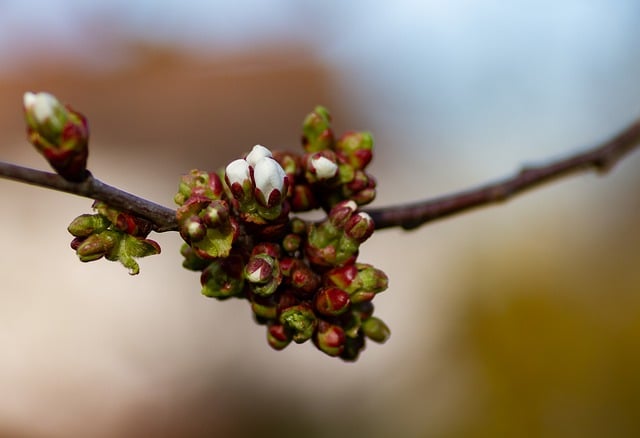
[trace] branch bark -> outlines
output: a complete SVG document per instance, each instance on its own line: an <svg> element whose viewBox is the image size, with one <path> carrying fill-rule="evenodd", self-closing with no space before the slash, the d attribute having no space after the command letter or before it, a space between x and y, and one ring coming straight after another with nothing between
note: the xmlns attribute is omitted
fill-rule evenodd
<svg viewBox="0 0 640 438"><path fill-rule="evenodd" d="M0 177L81 196L104 202L117 209L132 213L147 220L152 223L154 231L161 232L177 230L177 223L174 210L163 206L108 185L95 178L91 174L83 181L78 183L68 181L57 174L42 171L0 161Z"/></svg>
<svg viewBox="0 0 640 438"><path fill-rule="evenodd" d="M640 145L640 121L639 119L616 136L596 147L566 158L536 166L525 167L513 176L475 188L454 193L444 196L406 204L366 210L376 223L376 230L398 226L408 230L413 229L432 221L461 213L474 208L503 202L530 189L537 187L544 183L582 171L592 170L602 173L609 171L621 160Z"/></svg>
<svg viewBox="0 0 640 438"><path fill-rule="evenodd" d="M596 147L568 157L542 165L526 167L513 176L475 188L412 203L364 210L373 218L377 229L389 228L398 226L408 230L413 229L432 221L454 215L475 208L503 202L528 190L550 181L583 171L592 170L604 173L610 170L621 160L640 145L640 120L638 120L616 136ZM177 231L177 223L174 210L152 202L103 183L91 175L84 181L79 183L69 182L56 174L28 168L0 161L0 177L102 201L115 208L134 214L147 220L153 224L154 232Z"/></svg>

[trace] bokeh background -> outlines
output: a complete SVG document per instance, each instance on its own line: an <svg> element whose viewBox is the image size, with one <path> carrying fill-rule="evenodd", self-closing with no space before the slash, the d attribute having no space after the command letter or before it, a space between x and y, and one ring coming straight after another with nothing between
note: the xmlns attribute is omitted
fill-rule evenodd
<svg viewBox="0 0 640 438"><path fill-rule="evenodd" d="M200 296L198 276L181 268L177 233L157 235L164 254L141 261L142 274L132 278L115 262L79 263L68 245L67 223L90 208L91 201L0 179L0 435L33 437L236 436L494 437L499 436L638 436L640 430L640 234L640 155L634 154L604 178L589 174L561 181L504 204L434 223L415 231L383 230L362 247L361 259L384 269L391 278L390 289L376 298L376 311L393 330L386 345L370 344L354 365L326 357L307 344L271 351L244 301L217 302ZM430 197L473 186L515 172L519 166L569 154L609 138L640 115L640 4L633 0L410 1L159 1L1 0L0 9L0 159L39 168L47 166L25 141L21 105L23 91L48 90L88 115L92 130L90 169L104 181L171 207L179 176L192 168L215 169L260 143L274 149L298 148L301 118L318 103L331 108L337 130L368 129L374 132L377 150L372 172L379 178L378 206Z"/></svg>

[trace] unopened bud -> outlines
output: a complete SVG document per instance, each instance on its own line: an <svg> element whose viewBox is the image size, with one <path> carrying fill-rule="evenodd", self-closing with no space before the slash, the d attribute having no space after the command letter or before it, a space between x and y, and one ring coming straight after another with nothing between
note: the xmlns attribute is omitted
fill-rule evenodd
<svg viewBox="0 0 640 438"><path fill-rule="evenodd" d="M357 169L363 169L368 165L372 158L373 138L369 132L347 132L336 141L336 152L342 161Z"/></svg>
<svg viewBox="0 0 640 438"><path fill-rule="evenodd" d="M202 240L206 235L207 229L202 219L198 216L193 215L182 223L180 229L180 234L183 239L188 242L197 242Z"/></svg>
<svg viewBox="0 0 640 438"><path fill-rule="evenodd" d="M26 92L23 98L28 139L47 160L57 173L69 181L79 182L85 179L88 175L86 168L88 153L88 142L89 132L86 118L81 114L62 104L52 95L46 92L36 93Z"/></svg>
<svg viewBox="0 0 640 438"><path fill-rule="evenodd" d="M347 200L340 202L333 207L329 213L328 218L329 222L333 225L338 228L343 228L351 217L356 211L358 207L356 203L350 200Z"/></svg>
<svg viewBox="0 0 640 438"><path fill-rule="evenodd" d="M361 243L368 239L373 233L375 226L373 219L366 212L360 212L350 217L345 226L345 234L359 243Z"/></svg>
<svg viewBox="0 0 640 438"><path fill-rule="evenodd" d="M344 330L339 326L328 323L324 321L320 321L314 336L314 343L317 347L319 349L330 356L338 356L343 352L346 340Z"/></svg>
<svg viewBox="0 0 640 438"><path fill-rule="evenodd" d="M348 293L341 289L334 287L327 287L318 291L315 297L314 302L315 309L320 313L327 316L336 316L342 314L348 310L351 302Z"/></svg>
<svg viewBox="0 0 640 438"><path fill-rule="evenodd" d="M201 217L205 225L208 227L214 228L227 225L229 218L229 207L227 202L223 200L214 200L201 212Z"/></svg>
<svg viewBox="0 0 640 438"><path fill-rule="evenodd" d="M372 340L379 343L383 343L389 338L390 334L390 330L386 324L383 321L376 317L370 317L362 322L361 327L365 335Z"/></svg>
<svg viewBox="0 0 640 438"><path fill-rule="evenodd" d="M208 200L216 200L221 198L224 193L224 188L220 176L215 173L193 169L186 175L182 175L178 188L178 192L174 197L174 201L179 205L183 205L185 201L193 196L204 198Z"/></svg>
<svg viewBox="0 0 640 438"><path fill-rule="evenodd" d="M258 144L253 147L251 152L247 155L245 159L249 166L253 167L257 166L255 165L264 158L272 158L272 152L267 148L263 146Z"/></svg>
<svg viewBox="0 0 640 438"><path fill-rule="evenodd" d="M111 222L105 217L99 214L83 214L74 219L67 229L72 236L81 237L86 237L92 234L99 233L107 229Z"/></svg>
<svg viewBox="0 0 640 438"><path fill-rule="evenodd" d="M282 277L280 273L278 261L272 257L265 254L259 254L251 257L244 268L244 278L250 283L252 291L256 294L262 296L268 296L274 293L280 284Z"/></svg>
<svg viewBox="0 0 640 438"><path fill-rule="evenodd" d="M294 342L301 343L311 338L317 324L317 320L312 309L306 305L302 304L283 309L279 319L281 324L292 333L292 338Z"/></svg>
<svg viewBox="0 0 640 438"><path fill-rule="evenodd" d="M303 136L302 140L303 146L306 152L315 152L327 149L332 149L334 146L334 136L331 127L331 117L327 109L321 106L317 106L305 119L303 123Z"/></svg>
<svg viewBox="0 0 640 438"><path fill-rule="evenodd" d="M277 350L281 350L285 348L291 342L292 338L290 332L286 329L284 325L280 324L270 324L267 328L267 341L271 347Z"/></svg>
<svg viewBox="0 0 640 438"><path fill-rule="evenodd" d="M118 237L118 233L114 232L106 231L98 234L93 234L84 239L81 244L77 247L76 251L79 258L82 262L87 262L97 260L109 253L119 241Z"/></svg>
<svg viewBox="0 0 640 438"><path fill-rule="evenodd" d="M206 296L221 299L225 299L242 293L243 289L244 281L241 270L238 269L242 261L239 257L235 257L231 256L223 260L216 260L210 263L208 267L202 272L201 279L202 288L201 293Z"/></svg>
<svg viewBox="0 0 640 438"><path fill-rule="evenodd" d="M225 179L234 198L241 202L246 201L251 195L253 188L253 184L251 179L249 163L243 159L237 159L228 164L225 170Z"/></svg>
<svg viewBox="0 0 640 438"><path fill-rule="evenodd" d="M334 152L330 150L324 150L322 151L306 155L304 159L305 170L305 178L309 183L324 182L331 180L338 174L338 168L336 156Z"/></svg>
<svg viewBox="0 0 640 438"><path fill-rule="evenodd" d="M286 186L286 174L278 162L271 158L262 158L253 168L253 177L255 184L257 200L265 207L273 207L280 204L283 201L286 194L285 190Z"/></svg>

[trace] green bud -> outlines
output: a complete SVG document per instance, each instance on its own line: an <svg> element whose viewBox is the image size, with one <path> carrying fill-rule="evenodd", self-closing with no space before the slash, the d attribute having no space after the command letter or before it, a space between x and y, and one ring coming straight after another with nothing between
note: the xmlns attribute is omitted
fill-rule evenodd
<svg viewBox="0 0 640 438"><path fill-rule="evenodd" d="M302 304L284 309L279 317L280 322L286 329L291 331L293 341L297 343L301 343L306 341L311 338L315 329L317 324L317 320L312 309L306 305Z"/></svg>
<svg viewBox="0 0 640 438"><path fill-rule="evenodd" d="M67 229L72 236L81 237L86 237L92 234L99 233L107 229L111 222L105 217L99 214L83 214L74 219L68 227Z"/></svg>
<svg viewBox="0 0 640 438"><path fill-rule="evenodd" d="M303 146L306 152L315 152L327 149L332 149L334 145L334 136L331 127L331 117L327 109L321 106L317 106L314 111L307 115L303 123Z"/></svg>
<svg viewBox="0 0 640 438"><path fill-rule="evenodd" d="M81 244L77 247L76 251L80 261L87 262L97 260L108 254L119 242L119 235L117 232L105 231L100 233L91 235L84 239Z"/></svg>
<svg viewBox="0 0 640 438"><path fill-rule="evenodd" d="M252 310L256 317L267 320L275 320L277 317L278 303L273 299L273 295L267 298L262 297L258 295L252 295L250 301Z"/></svg>
<svg viewBox="0 0 640 438"><path fill-rule="evenodd" d="M384 343L388 339L390 335L390 331L387 325L383 321L376 317L370 317L362 322L361 328L365 335L372 340L379 343Z"/></svg>
<svg viewBox="0 0 640 438"><path fill-rule="evenodd" d="M287 234L282 241L282 245L285 251L289 253L293 253L299 250L302 242L302 237L297 234Z"/></svg>
<svg viewBox="0 0 640 438"><path fill-rule="evenodd" d="M237 269L236 265L242 262L235 257L232 256L223 260L216 260L210 263L208 267L202 272L201 279L202 288L201 292L204 296L220 299L224 299L242 294L244 283L241 273L236 274Z"/></svg>

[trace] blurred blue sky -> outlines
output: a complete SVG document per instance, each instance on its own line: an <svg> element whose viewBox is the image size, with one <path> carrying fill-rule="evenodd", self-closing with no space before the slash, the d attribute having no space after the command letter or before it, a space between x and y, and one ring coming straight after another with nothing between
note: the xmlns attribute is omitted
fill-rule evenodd
<svg viewBox="0 0 640 438"><path fill-rule="evenodd" d="M464 152L470 166L484 174L477 161L488 152L496 152L496 159L486 163L486 175L494 175L524 160L546 157L550 153L564 153L559 147L577 147L603 139L640 114L640 3L633 0L524 0L509 2L495 0L401 1L331 1L315 2L295 0L250 1L102 0L87 2L79 0L0 0L0 70L11 68L20 53L44 48L51 53L69 54L89 64L103 66L118 62L117 54L109 52L110 42L133 38L164 43L193 51L227 52L268 45L303 44L316 55L328 61L344 77L344 92L355 108L409 139L413 150L428 158L430 149L419 140L424 137L439 145L438 154Z"/></svg>

